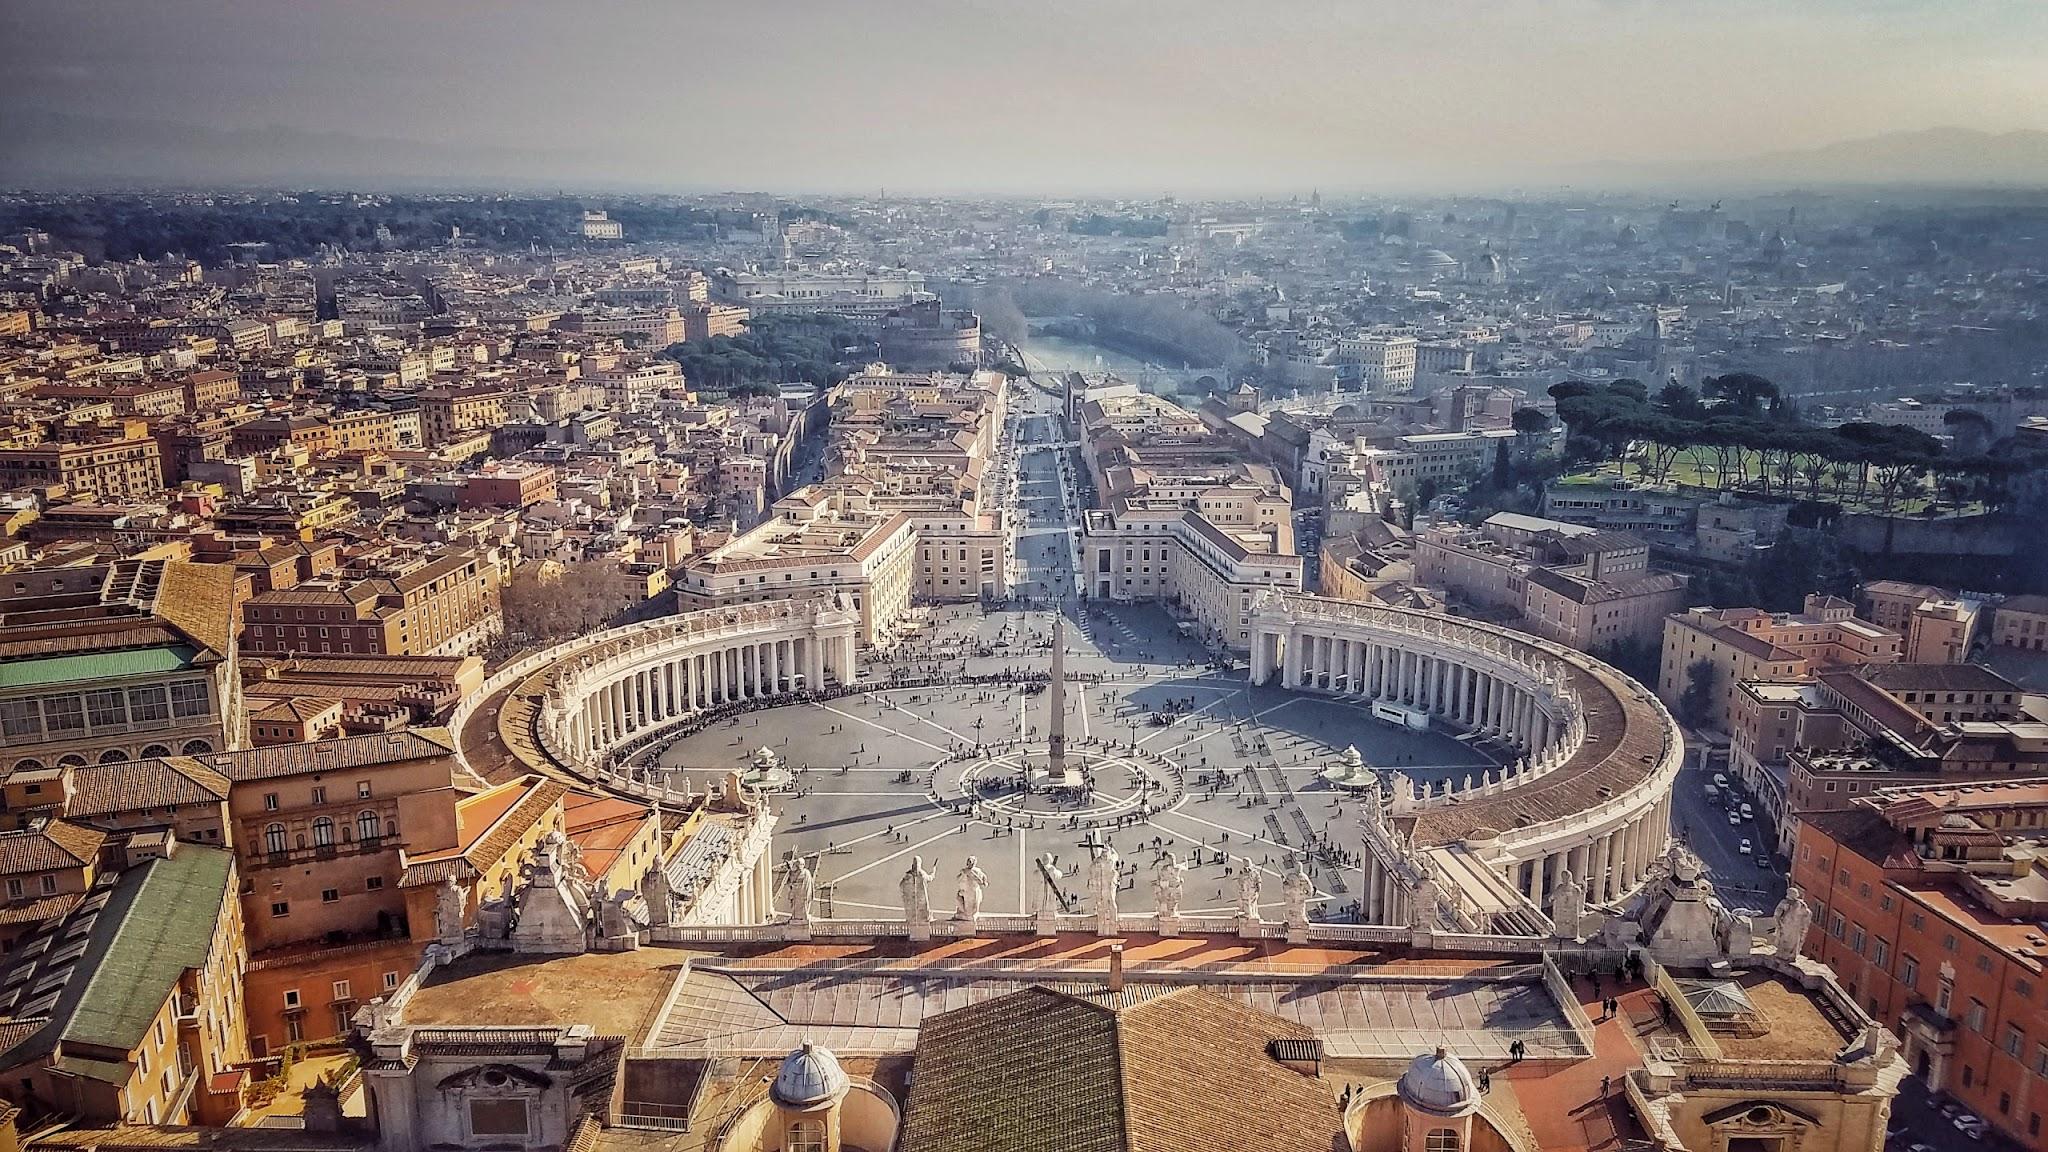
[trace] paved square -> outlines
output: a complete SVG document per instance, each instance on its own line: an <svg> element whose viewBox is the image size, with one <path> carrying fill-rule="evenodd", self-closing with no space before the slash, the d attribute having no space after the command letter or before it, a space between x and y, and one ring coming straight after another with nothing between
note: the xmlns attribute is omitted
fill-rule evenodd
<svg viewBox="0 0 2048 1152"><path fill-rule="evenodd" d="M795 773L795 790L769 799L784 819L777 832L779 868L801 853L817 876L818 916L852 919L901 917L900 879L916 858L930 873L933 912L944 917L954 905L957 874L970 854L989 879L982 911L1003 916L1029 912L1040 857L1052 857L1070 911L1082 910L1082 871L1093 843L1113 846L1127 872L1119 910L1151 910L1151 866L1167 850L1188 864L1183 913L1224 916L1234 911L1234 870L1245 857L1262 871L1261 906L1271 918L1281 913L1280 879L1297 854L1309 859L1321 918L1346 919L1361 885L1357 862L1359 799L1319 778L1353 746L1368 765L1428 782L1478 773L1498 763L1482 749L1439 732L1415 733L1375 720L1358 703L1248 684L1241 669L1220 669L1156 606L1091 607L1067 633L1069 673L1100 681L1070 681L1067 694L1070 761L1087 772L1087 785L1064 798L1020 786L1042 768L1050 694L1041 683L879 688L864 695L745 714L675 742L661 752L661 764L702 780L748 764L765 747ZM957 676L1046 671L1053 623L1047 610L929 610L918 642L862 673L885 686L892 674Z"/></svg>

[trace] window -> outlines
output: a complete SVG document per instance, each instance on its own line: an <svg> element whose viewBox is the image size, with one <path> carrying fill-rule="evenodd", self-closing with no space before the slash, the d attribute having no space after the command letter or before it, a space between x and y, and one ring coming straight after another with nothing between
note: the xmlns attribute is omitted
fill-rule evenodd
<svg viewBox="0 0 2048 1152"><path fill-rule="evenodd" d="M1993 970L1993 962L1988 954L1981 954L1976 957L1975 965L1980 972L1988 973Z"/></svg>
<svg viewBox="0 0 2048 1152"><path fill-rule="evenodd" d="M56 894L58 887L57 876L53 873L45 873L40 878L40 885L42 892L46 895Z"/></svg>
<svg viewBox="0 0 2048 1152"><path fill-rule="evenodd" d="M45 727L52 732L83 730L85 722L83 708L80 698L75 696L47 698L43 703Z"/></svg>
<svg viewBox="0 0 2048 1152"><path fill-rule="evenodd" d="M42 725L36 702L31 700L0 701L0 734L9 737L32 737L41 735Z"/></svg>
<svg viewBox="0 0 2048 1152"><path fill-rule="evenodd" d="M528 1134L526 1101L519 1099L472 1099L470 1103L469 1116L472 1135L524 1135ZM825 1152L822 1137L822 1123L819 1122L820 1140L809 1152ZM792 1152L798 1152L794 1144L788 1146Z"/></svg>
<svg viewBox="0 0 2048 1152"><path fill-rule="evenodd" d="M1459 1137L1454 1129L1437 1129L1429 1131L1426 1137L1425 1152L1459 1152Z"/></svg>
<svg viewBox="0 0 2048 1152"><path fill-rule="evenodd" d="M331 990L333 1000L340 1001L352 999L351 982L345 979L333 981Z"/></svg>
<svg viewBox="0 0 2048 1152"><path fill-rule="evenodd" d="M323 903L336 903L339 899L339 894L338 889L332 888L327 888L322 890L321 898Z"/></svg>
<svg viewBox="0 0 2048 1152"><path fill-rule="evenodd" d="M357 782L357 789L356 794L358 799L368 799L372 794L371 783L367 780Z"/></svg>
<svg viewBox="0 0 2048 1152"><path fill-rule="evenodd" d="M1986 1006L1980 1001L1972 999L1965 1018L1966 1025L1970 1030L1981 1033L1984 1029Z"/></svg>
<svg viewBox="0 0 2048 1152"><path fill-rule="evenodd" d="M24 895L24 885L19 877L9 877L6 882L8 897L12 900L21 899Z"/></svg>
<svg viewBox="0 0 2048 1152"><path fill-rule="evenodd" d="M264 794L263 801L263 806L265 811L277 811L280 807L280 799L278 793L273 792Z"/></svg>
<svg viewBox="0 0 2048 1152"><path fill-rule="evenodd" d="M382 889L384 885L384 878L380 876L371 876L366 878L365 885L367 891L377 891Z"/></svg>
<svg viewBox="0 0 2048 1152"><path fill-rule="evenodd" d="M1886 967L1888 963L1889 945L1886 940L1880 938L1873 941L1873 947L1872 958L1875 964L1881 967Z"/></svg>
<svg viewBox="0 0 2048 1152"><path fill-rule="evenodd" d="M169 708L166 690L162 687L131 688L127 693L129 713L136 723L160 723L169 717Z"/></svg>
<svg viewBox="0 0 2048 1152"><path fill-rule="evenodd" d="M312 823L313 840L316 847L329 847L333 845L335 836L335 826L332 819L324 816L315 819Z"/></svg>
<svg viewBox="0 0 2048 1152"><path fill-rule="evenodd" d="M799 1119L791 1124L784 1146L785 1152L826 1152L827 1145L823 1120Z"/></svg>
<svg viewBox="0 0 2048 1152"><path fill-rule="evenodd" d="M382 981L383 989L387 991L395 990L398 986L399 982L399 973L396 971L387 971L382 974Z"/></svg>
<svg viewBox="0 0 2048 1152"><path fill-rule="evenodd" d="M272 823L265 828L265 846L268 853L275 855L282 855L286 850L286 830L284 825L280 823Z"/></svg>
<svg viewBox="0 0 2048 1152"><path fill-rule="evenodd" d="M284 1007L288 1010L297 1008L301 1006L300 992L296 989L289 989L284 991L283 996Z"/></svg>
<svg viewBox="0 0 2048 1152"><path fill-rule="evenodd" d="M289 915L289 901L276 901L271 903L270 908L272 917L284 917Z"/></svg>
<svg viewBox="0 0 2048 1152"><path fill-rule="evenodd" d="M1916 959L1909 955L1902 955L1899 979L1902 983L1910 988L1917 985L1918 964Z"/></svg>
<svg viewBox="0 0 2048 1152"><path fill-rule="evenodd" d="M324 786L315 786L311 788L310 799L310 803L314 805L321 805L326 803L326 790Z"/></svg>
<svg viewBox="0 0 2048 1152"><path fill-rule="evenodd" d="M124 694L119 689L88 692L85 698L89 725L96 728L124 726L128 722Z"/></svg>
<svg viewBox="0 0 2048 1152"><path fill-rule="evenodd" d="M359 841L369 842L379 839L380 827L378 813L366 810L359 813L356 819L356 834Z"/></svg>
<svg viewBox="0 0 2048 1152"><path fill-rule="evenodd" d="M1924 916L1920 912L1916 911L1909 915L1909 926L1916 932L1924 930L1925 926Z"/></svg>
<svg viewBox="0 0 2048 1152"><path fill-rule="evenodd" d="M2006 1053L2016 1059L2020 1058L2025 1039L2023 1031L2016 1026L2009 1024L2005 1030L2002 1045Z"/></svg>
<svg viewBox="0 0 2048 1152"><path fill-rule="evenodd" d="M192 681L171 684L169 689L173 715L178 718L194 718L209 715L210 709L207 686L204 682Z"/></svg>

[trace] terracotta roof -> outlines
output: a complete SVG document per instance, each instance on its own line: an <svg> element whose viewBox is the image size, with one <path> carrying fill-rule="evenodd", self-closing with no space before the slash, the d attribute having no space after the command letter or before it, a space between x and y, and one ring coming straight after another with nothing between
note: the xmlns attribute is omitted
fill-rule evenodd
<svg viewBox="0 0 2048 1152"><path fill-rule="evenodd" d="M458 834L464 843L460 849L409 860L398 885L403 888L434 884L452 876L461 879L480 873L499 861L545 815L561 803L568 785L530 774L463 801L457 810Z"/></svg>
<svg viewBox="0 0 2048 1152"><path fill-rule="evenodd" d="M0 833L0 875L55 871L79 867L96 861L101 847L107 838L105 833L78 825L53 820L28 828Z"/></svg>
<svg viewBox="0 0 2048 1152"><path fill-rule="evenodd" d="M84 766L71 769L72 793L65 807L65 815L78 818L151 808L224 801L229 792L229 778L189 757L169 758Z"/></svg>
<svg viewBox="0 0 2048 1152"><path fill-rule="evenodd" d="M1334 1100L1323 1082L1278 1063L1267 1052L1271 1040L1312 1039L1309 1029L1193 986L1148 997L1119 995L1115 1006L1040 986L927 1019L918 1037L915 1078L899 1148L904 1152L1252 1152L1329 1152L1341 1127Z"/></svg>
<svg viewBox="0 0 2048 1152"><path fill-rule="evenodd" d="M236 783L314 772L396 763L424 758L453 756L455 750L452 738L443 728L418 728L389 733L379 733L307 743L282 745L198 757L200 762Z"/></svg>

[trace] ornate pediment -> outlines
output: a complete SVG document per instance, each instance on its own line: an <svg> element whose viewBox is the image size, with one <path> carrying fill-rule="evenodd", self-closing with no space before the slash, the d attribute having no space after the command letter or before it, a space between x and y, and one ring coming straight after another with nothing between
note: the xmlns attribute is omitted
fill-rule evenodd
<svg viewBox="0 0 2048 1152"><path fill-rule="evenodd" d="M1782 1131L1786 1129L1817 1128L1821 1122L1815 1117L1775 1101L1752 1100L1713 1111L1701 1118L1710 1127L1738 1131Z"/></svg>
<svg viewBox="0 0 2048 1152"><path fill-rule="evenodd" d="M493 1063L466 1069L443 1078L436 1086L443 1091L482 1092L501 1092L509 1094L527 1094L528 1090L546 1089L552 1087L552 1077L514 1065Z"/></svg>

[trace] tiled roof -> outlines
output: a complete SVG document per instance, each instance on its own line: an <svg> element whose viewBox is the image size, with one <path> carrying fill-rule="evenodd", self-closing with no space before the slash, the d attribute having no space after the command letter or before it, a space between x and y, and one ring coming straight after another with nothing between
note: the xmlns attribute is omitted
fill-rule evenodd
<svg viewBox="0 0 2048 1152"><path fill-rule="evenodd" d="M1932 690L1944 691L2017 692L2019 687L1987 666L1973 664L1899 664L1869 666L1860 673L1870 684L1888 692Z"/></svg>
<svg viewBox="0 0 2048 1152"><path fill-rule="evenodd" d="M228 796L229 778L193 759L176 757L71 768L72 794L65 807L66 815L80 818L142 809L223 801Z"/></svg>
<svg viewBox="0 0 2048 1152"><path fill-rule="evenodd" d="M531 774L464 801L465 808L458 808L458 834L465 841L461 850L409 861L398 885L405 888L438 883L451 876L461 880L481 872L498 862L535 824L560 803L568 788L565 784ZM516 801L509 804L497 803L500 792L518 795Z"/></svg>
<svg viewBox="0 0 2048 1152"><path fill-rule="evenodd" d="M236 783L306 773L398 763L410 760L454 755L454 743L445 728L418 728L389 733L377 733L309 743L283 745L198 757L198 761Z"/></svg>
<svg viewBox="0 0 2048 1152"><path fill-rule="evenodd" d="M106 837L103 832L53 819L36 826L0 833L0 875L55 871L76 868L95 860Z"/></svg>
<svg viewBox="0 0 2048 1152"><path fill-rule="evenodd" d="M1329 1152L1340 1128L1335 1102L1321 1082L1278 1063L1267 1052L1271 1040L1311 1038L1308 1029L1193 986L1111 1007L1040 986L934 1017L919 1032L913 1086L899 1149L914 1152Z"/></svg>

